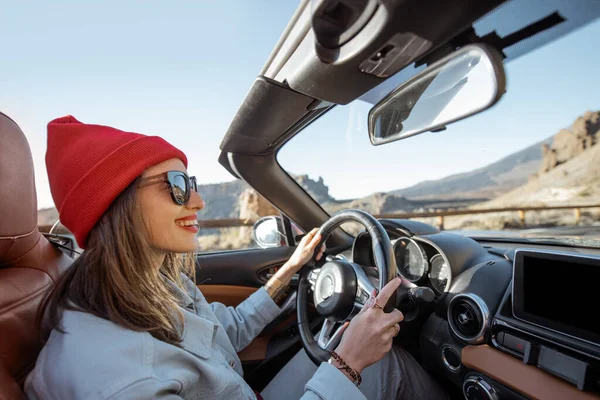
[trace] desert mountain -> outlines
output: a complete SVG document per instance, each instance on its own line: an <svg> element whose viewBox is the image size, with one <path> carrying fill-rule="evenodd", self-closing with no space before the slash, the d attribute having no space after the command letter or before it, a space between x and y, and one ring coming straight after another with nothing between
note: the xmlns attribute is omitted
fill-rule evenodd
<svg viewBox="0 0 600 400"><path fill-rule="evenodd" d="M468 172L453 175L437 180L425 181L410 187L390 192L392 194L412 199L447 198L457 199L462 198L489 199L525 183L531 175L538 171L542 157L541 146L552 144L552 138L548 138L484 167Z"/></svg>
<svg viewBox="0 0 600 400"><path fill-rule="evenodd" d="M236 218L240 215L240 196L250 187L246 182L239 180L229 182L204 185L199 185L199 190L202 194L205 200L207 207L198 214L203 219ZM322 202L333 201L333 199L329 194L329 190L320 176L317 180L312 180L306 175L300 175L294 177L299 184L314 198L321 203Z"/></svg>
<svg viewBox="0 0 600 400"><path fill-rule="evenodd" d="M504 207L521 205L538 206L567 204L571 205L596 203L600 202L600 144L600 112L588 112L577 118L570 128L561 130L555 135L551 146L543 145L543 157L538 173L533 175L527 183L481 205L485 207Z"/></svg>
<svg viewBox="0 0 600 400"><path fill-rule="evenodd" d="M600 199L600 146L594 146L576 157L561 164L551 170L532 179L526 184L481 205L483 207L488 207L492 208L524 205L529 206L545 206L567 204L572 205L598 203Z"/></svg>
<svg viewBox="0 0 600 400"><path fill-rule="evenodd" d="M324 208L331 214L341 210L354 208L363 210L375 215L387 213L396 213L409 212L419 207L419 204L413 202L403 197L380 192L359 199L344 201L330 201L323 204Z"/></svg>

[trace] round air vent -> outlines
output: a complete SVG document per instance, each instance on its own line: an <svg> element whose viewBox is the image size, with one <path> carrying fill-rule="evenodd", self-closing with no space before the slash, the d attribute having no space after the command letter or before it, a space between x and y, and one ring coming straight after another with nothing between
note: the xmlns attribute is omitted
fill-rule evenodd
<svg viewBox="0 0 600 400"><path fill-rule="evenodd" d="M469 344L478 344L483 342L489 323L489 311L487 306L483 300L475 294L468 293L466 294L457 294L449 303L447 318L451 329L454 335L461 340Z"/></svg>

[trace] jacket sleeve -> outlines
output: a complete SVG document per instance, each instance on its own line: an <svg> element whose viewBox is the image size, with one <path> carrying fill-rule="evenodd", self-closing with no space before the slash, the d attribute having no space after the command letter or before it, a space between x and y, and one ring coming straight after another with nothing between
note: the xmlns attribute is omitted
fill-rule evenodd
<svg viewBox="0 0 600 400"><path fill-rule="evenodd" d="M225 330L234 348L238 352L245 348L264 328L267 324L274 320L281 312L281 310L268 294L264 288L260 288L236 307L229 307L217 302L210 303L210 307Z"/></svg>
<svg viewBox="0 0 600 400"><path fill-rule="evenodd" d="M230 307L218 302L208 303L200 291L189 278L184 277L184 284L188 293L194 300L196 308L196 313L200 314L209 307L212 311L221 325L222 325L232 344L236 352L243 350L264 328L267 324L274 320L282 311L279 307L262 287L250 296L236 307Z"/></svg>
<svg viewBox="0 0 600 400"><path fill-rule="evenodd" d="M322 363L313 376L307 383L305 387L305 393L300 400L332 400L336 399L355 400L366 400L366 398L362 393L344 374L331 364L327 363Z"/></svg>

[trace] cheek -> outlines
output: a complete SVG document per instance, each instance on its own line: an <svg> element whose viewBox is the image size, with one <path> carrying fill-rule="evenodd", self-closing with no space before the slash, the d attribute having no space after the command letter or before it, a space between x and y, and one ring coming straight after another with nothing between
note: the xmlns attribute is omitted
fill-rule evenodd
<svg viewBox="0 0 600 400"><path fill-rule="evenodd" d="M149 198L140 198L140 211L149 236L150 241L154 243L163 241L170 236L170 232L176 227L174 222L180 212L179 207L171 202L170 203L165 201L158 196L154 197L146 196Z"/></svg>
<svg viewBox="0 0 600 400"><path fill-rule="evenodd" d="M164 237L168 237L170 231L172 227L173 222L167 218L159 212L160 213L155 214L146 216L146 225L147 225L151 240L155 242L158 241L162 241Z"/></svg>

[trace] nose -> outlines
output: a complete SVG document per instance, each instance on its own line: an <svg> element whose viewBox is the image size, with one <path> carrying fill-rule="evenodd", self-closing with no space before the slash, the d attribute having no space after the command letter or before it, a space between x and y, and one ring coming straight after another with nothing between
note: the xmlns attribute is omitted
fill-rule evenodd
<svg viewBox="0 0 600 400"><path fill-rule="evenodd" d="M188 208L195 211L199 211L205 208L205 203L201 195L195 191L193 190L192 190L190 195L190 199L187 205L187 209Z"/></svg>

